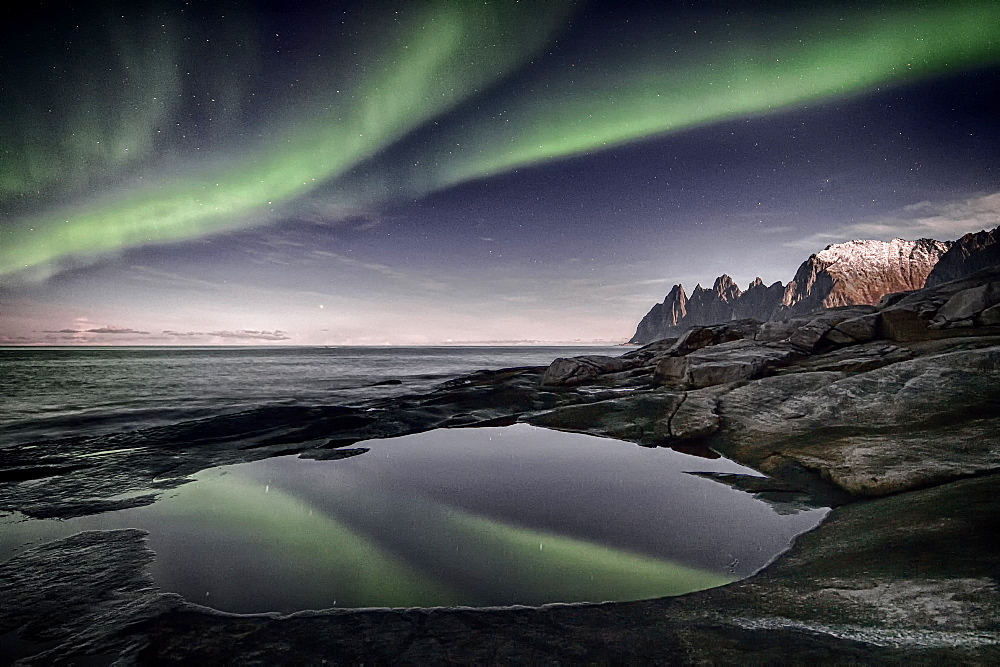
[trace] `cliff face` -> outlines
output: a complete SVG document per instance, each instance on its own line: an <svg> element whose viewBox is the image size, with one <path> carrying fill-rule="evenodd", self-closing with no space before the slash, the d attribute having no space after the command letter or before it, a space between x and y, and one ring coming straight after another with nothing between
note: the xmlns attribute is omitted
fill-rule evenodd
<svg viewBox="0 0 1000 667"><path fill-rule="evenodd" d="M950 249L943 256L928 276L926 282L927 287L935 286L970 275L975 272L1000 263L1000 226L990 231L982 231L965 235L951 245Z"/></svg>
<svg viewBox="0 0 1000 667"><path fill-rule="evenodd" d="M687 305L688 299L682 285L673 285L673 287L662 303L655 305L641 320L631 342L647 342L664 337L660 332L668 332L676 330L687 315Z"/></svg>
<svg viewBox="0 0 1000 667"><path fill-rule="evenodd" d="M786 288L779 280L767 287L758 276L736 302L731 319L752 319L760 321L768 321L775 309L781 302L784 296Z"/></svg>
<svg viewBox="0 0 1000 667"><path fill-rule="evenodd" d="M758 277L743 293L728 275L719 276L711 290L697 286L689 298L681 285L675 285L662 304L656 305L641 321L630 343L645 344L659 339L679 335L691 327L720 323L735 319L777 320L804 314L817 309L851 305L875 305L884 294L921 289L935 266L953 243L926 239L908 241L899 238L888 241L859 240L830 245L801 264L792 281L783 286L780 281L766 287ZM1000 250L994 236L991 244L981 238L967 244L972 249L976 243Z"/></svg>
<svg viewBox="0 0 1000 667"><path fill-rule="evenodd" d="M723 321L731 319L734 306L742 293L730 276L724 274L716 279L712 288L707 289L697 285L691 295L687 306L688 314L685 322L688 327L718 322L720 317L725 319Z"/></svg>
<svg viewBox="0 0 1000 667"><path fill-rule="evenodd" d="M817 309L853 305L875 305L884 294L919 289L923 287L929 274L952 243L925 239L910 241L896 238L888 242L868 240L856 240L828 246L822 251L811 256L800 266L795 276L785 289L780 308L771 315L771 319L783 319L807 313Z"/></svg>
<svg viewBox="0 0 1000 667"><path fill-rule="evenodd" d="M679 334L694 326L703 326L731 320L751 318L763 321L769 319L770 315L781 302L785 288L779 281L768 287L758 278L749 285L747 291L743 293L730 276L724 274L718 278L710 289L697 285L689 298L681 285L675 285L662 303L654 306L640 322L630 343L642 344Z"/></svg>

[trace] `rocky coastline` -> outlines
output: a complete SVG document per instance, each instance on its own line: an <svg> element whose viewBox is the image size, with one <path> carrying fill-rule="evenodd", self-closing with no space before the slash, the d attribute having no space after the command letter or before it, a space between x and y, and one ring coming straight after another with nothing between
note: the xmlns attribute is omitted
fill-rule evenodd
<svg viewBox="0 0 1000 667"><path fill-rule="evenodd" d="M1000 265L921 289L886 295L876 304L819 309L779 321L738 320L698 327L616 357L589 356L555 360L550 366L484 371L449 381L433 392L350 407L280 407L253 417L188 423L145 432L139 449L132 434L36 443L28 450L0 451L0 510L32 517L66 517L146 504L202 468L283 455L330 459L361 454L355 442L434 429L523 423L690 451L717 452L768 475L767 481L733 474L714 478L779 506L834 506L825 522L754 577L696 594L638 602L485 609L468 608L331 610L245 616L222 613L159 591L144 570L153 557L140 530L83 533L29 550L0 565L0 645L25 664L216 662L222 664L448 664L491 663L796 664L843 663L914 664L1000 664L1000 567L995 544L1000 518L995 499L1000 488Z"/></svg>

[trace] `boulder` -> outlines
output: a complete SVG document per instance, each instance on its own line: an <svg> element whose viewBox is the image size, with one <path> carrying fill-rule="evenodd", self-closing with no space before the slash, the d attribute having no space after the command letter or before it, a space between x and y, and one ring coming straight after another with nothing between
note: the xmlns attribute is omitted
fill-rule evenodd
<svg viewBox="0 0 1000 667"><path fill-rule="evenodd" d="M845 306L812 312L808 316L764 323L757 330L755 340L762 342L790 342L803 351L812 352L825 346L851 344L873 339L877 334L877 315L875 307L863 305L857 306Z"/></svg>
<svg viewBox="0 0 1000 667"><path fill-rule="evenodd" d="M788 338L788 342L800 349L806 352L812 352L818 348L823 340L828 331L832 330L832 325L828 322L820 320L814 320L800 327Z"/></svg>
<svg viewBox="0 0 1000 667"><path fill-rule="evenodd" d="M881 336L898 341L911 341L932 340L955 336L956 333L942 331L968 319L973 315L995 305L997 288L990 285L1000 282L1000 266L994 266L963 278L913 292L880 310L879 327ZM985 332L973 330L960 335L981 335ZM971 326L978 325L974 318Z"/></svg>
<svg viewBox="0 0 1000 667"><path fill-rule="evenodd" d="M693 327L680 337L673 347L667 353L675 355L684 355L707 346L723 342L710 327Z"/></svg>
<svg viewBox="0 0 1000 667"><path fill-rule="evenodd" d="M889 307L897 303L911 294L912 290L910 291L895 292L883 295L875 305L876 309L879 310Z"/></svg>
<svg viewBox="0 0 1000 667"><path fill-rule="evenodd" d="M553 361L543 374L541 380L541 386L574 386L586 383L603 374L620 372L634 368L639 365L639 359L627 359L597 355L589 355L569 358L558 358Z"/></svg>
<svg viewBox="0 0 1000 667"><path fill-rule="evenodd" d="M767 472L771 467L791 461L812 470L855 496L875 496L899 492L970 475L1000 470L1000 442L995 435L1000 426L1000 345L985 348L920 357L851 376L833 372L803 372L766 378L738 387L720 397L719 414L725 427L712 443L718 450Z"/></svg>
<svg viewBox="0 0 1000 667"><path fill-rule="evenodd" d="M678 340L677 336L672 338L664 338L621 355L623 359L638 359L645 361L668 353L674 346Z"/></svg>
<svg viewBox="0 0 1000 667"><path fill-rule="evenodd" d="M719 345L728 342L754 338L760 323L754 320L740 320L717 325L702 327L694 327L681 336L673 346L667 350L667 354L678 356L686 355L706 347Z"/></svg>
<svg viewBox="0 0 1000 667"><path fill-rule="evenodd" d="M817 371L839 371L853 373L870 371L888 365L913 358L915 353L909 349L888 344L883 341L876 341L871 343L848 346L819 355L814 355L796 362L793 367L784 370L790 372Z"/></svg>
<svg viewBox="0 0 1000 667"><path fill-rule="evenodd" d="M788 342L806 352L812 352L831 345L853 343L857 340L841 331L835 331L836 326L850 320L855 320L861 317L871 316L875 311L875 307L864 305L828 309L814 313L809 321L801 326L788 337Z"/></svg>
<svg viewBox="0 0 1000 667"><path fill-rule="evenodd" d="M840 344L849 344L869 341L877 337L879 329L879 314L875 312L848 319L837 324L826 335L828 340Z"/></svg>
<svg viewBox="0 0 1000 667"><path fill-rule="evenodd" d="M690 440L706 438L717 432L720 426L720 417L718 411L719 396L728 389L712 387L688 392L683 401L674 414L669 424L671 437L675 440Z"/></svg>
<svg viewBox="0 0 1000 667"><path fill-rule="evenodd" d="M785 341L801 327L810 321L805 318L794 318L790 319L774 321L762 323L755 334L755 340L762 342L776 342Z"/></svg>
<svg viewBox="0 0 1000 667"><path fill-rule="evenodd" d="M787 343L761 343L751 340L737 340L697 350L683 357L666 357L657 363L653 376L654 383L691 388L707 387L762 377L777 368L786 365L803 353Z"/></svg>
<svg viewBox="0 0 1000 667"><path fill-rule="evenodd" d="M982 326L1000 326L1000 304L986 309L979 315L979 321Z"/></svg>
<svg viewBox="0 0 1000 667"><path fill-rule="evenodd" d="M963 290L953 295L937 312L931 322L931 326L937 325L941 326L956 325L960 322L973 319L988 308L1000 304L1000 282L993 282Z"/></svg>
<svg viewBox="0 0 1000 667"><path fill-rule="evenodd" d="M684 393L661 390L640 395L605 400L579 405L572 405L527 415L521 420L533 425L565 431L584 433L634 442L647 446L656 446L671 440L670 421L678 407L684 402Z"/></svg>
<svg viewBox="0 0 1000 667"><path fill-rule="evenodd" d="M653 379L655 383L664 385L681 384L687 381L689 365L688 357L667 357L660 360L656 365L654 370Z"/></svg>
<svg viewBox="0 0 1000 667"><path fill-rule="evenodd" d="M688 384L694 388L707 387L753 379L761 376L765 373L766 365L751 359L732 359L734 360L710 361L703 361L695 364L688 369L689 379Z"/></svg>
<svg viewBox="0 0 1000 667"><path fill-rule="evenodd" d="M879 321L879 335L890 340L902 342L928 340L936 337L930 326L934 311L903 307L893 307L882 312Z"/></svg>

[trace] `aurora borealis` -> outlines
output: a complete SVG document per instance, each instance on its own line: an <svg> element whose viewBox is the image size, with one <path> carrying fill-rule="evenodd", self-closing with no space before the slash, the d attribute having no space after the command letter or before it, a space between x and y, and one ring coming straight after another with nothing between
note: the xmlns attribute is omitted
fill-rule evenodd
<svg viewBox="0 0 1000 667"><path fill-rule="evenodd" d="M278 2L38 3L3 44L0 143L0 341L7 343L252 343L333 344L625 340L641 315L675 282L708 282L724 270L740 281L786 279L805 256L829 243L863 236L952 238L996 223L1000 208L996 150L1000 141L1000 6L990 1L835 3L740 3L470 2L304 3L292 10Z"/></svg>

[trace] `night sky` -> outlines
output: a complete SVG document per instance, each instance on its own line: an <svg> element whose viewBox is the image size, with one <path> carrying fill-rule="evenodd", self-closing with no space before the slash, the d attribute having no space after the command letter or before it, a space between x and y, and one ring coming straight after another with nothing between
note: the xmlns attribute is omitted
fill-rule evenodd
<svg viewBox="0 0 1000 667"><path fill-rule="evenodd" d="M449 342L622 342L673 283L708 284L725 271L744 287L756 276L785 282L808 254L849 238L953 238L1000 224L1000 4L993 0L866 2L626 2L450 0L421 2L28 2L4 22L0 64L0 344L429 344Z"/></svg>

